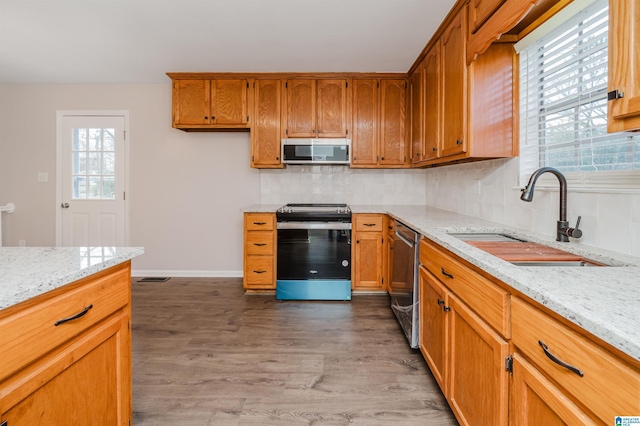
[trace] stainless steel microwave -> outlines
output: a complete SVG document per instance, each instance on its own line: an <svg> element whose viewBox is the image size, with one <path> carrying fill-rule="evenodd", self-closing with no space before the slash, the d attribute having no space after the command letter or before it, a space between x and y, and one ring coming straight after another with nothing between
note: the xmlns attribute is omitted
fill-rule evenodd
<svg viewBox="0 0 640 426"><path fill-rule="evenodd" d="M344 138L290 138L288 139L282 139L282 159L284 164L297 164L301 165L308 164L339 164L348 165L350 162L350 156L351 140Z"/></svg>

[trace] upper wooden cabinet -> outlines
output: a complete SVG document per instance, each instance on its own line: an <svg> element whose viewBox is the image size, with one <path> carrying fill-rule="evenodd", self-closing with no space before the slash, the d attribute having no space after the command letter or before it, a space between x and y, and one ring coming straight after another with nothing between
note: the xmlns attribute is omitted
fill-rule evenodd
<svg viewBox="0 0 640 426"><path fill-rule="evenodd" d="M281 154L281 107L282 85L281 80L257 80L252 84L254 92L254 110L252 116L254 117L251 129L251 166L258 168L282 168L282 163L280 158Z"/></svg>
<svg viewBox="0 0 640 426"><path fill-rule="evenodd" d="M249 117L249 103L248 94L249 84L246 79L231 80L179 79L173 81L173 127L186 130L201 129L209 129L244 128L248 127Z"/></svg>
<svg viewBox="0 0 640 426"><path fill-rule="evenodd" d="M442 134L441 156L445 157L466 152L468 143L466 136L467 120L466 113L467 99L467 69L465 60L466 32L466 12L464 7L448 25L441 38L442 94L443 123Z"/></svg>
<svg viewBox="0 0 640 426"><path fill-rule="evenodd" d="M482 24L503 4L505 0L469 0L469 29L472 34L478 31Z"/></svg>
<svg viewBox="0 0 640 426"><path fill-rule="evenodd" d="M609 38L608 89L611 99L608 103L608 132L614 132L628 130L640 130L640 56L637 52L640 48L640 5L638 1L620 0L609 0Z"/></svg>
<svg viewBox="0 0 640 426"><path fill-rule="evenodd" d="M284 135L289 138L326 138L333 137L342 138L347 137L348 83L347 79L328 79L324 80L302 79L288 79L285 86L287 103L286 110L287 124Z"/></svg>
<svg viewBox="0 0 640 426"><path fill-rule="evenodd" d="M407 138L406 129L406 79L355 79L353 83L353 97L352 167L374 167L378 166L393 167L404 167L406 163L406 142Z"/></svg>
<svg viewBox="0 0 640 426"><path fill-rule="evenodd" d="M415 111L411 111L412 123L412 132L421 132L422 141L412 135L412 165L419 167L515 156L517 152L514 140L515 128L514 109L515 89L515 53L510 43L494 43L469 66L466 62L466 9L462 8L448 22L440 38L433 43L416 69L422 74L422 103L412 102L412 107L421 106L425 111L416 119ZM419 119L423 120L421 130L419 126ZM414 97L420 96L412 93Z"/></svg>
<svg viewBox="0 0 640 426"><path fill-rule="evenodd" d="M411 151L410 158L412 164L422 161L424 153L424 126L426 111L425 107L424 75L424 68L425 60L423 60L414 71L409 78L410 84L410 112L409 116L410 122L410 147Z"/></svg>

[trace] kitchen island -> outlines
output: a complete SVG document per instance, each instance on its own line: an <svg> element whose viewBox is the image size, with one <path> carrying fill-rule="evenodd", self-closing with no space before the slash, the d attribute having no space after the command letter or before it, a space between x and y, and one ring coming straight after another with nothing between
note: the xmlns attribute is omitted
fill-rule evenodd
<svg viewBox="0 0 640 426"><path fill-rule="evenodd" d="M131 352L130 301L131 259L143 253L143 248L119 248L105 247L83 248L32 248L10 247L0 249L0 334L3 339L0 356L0 423L7 421L9 425L80 424L126 425L131 417Z"/></svg>

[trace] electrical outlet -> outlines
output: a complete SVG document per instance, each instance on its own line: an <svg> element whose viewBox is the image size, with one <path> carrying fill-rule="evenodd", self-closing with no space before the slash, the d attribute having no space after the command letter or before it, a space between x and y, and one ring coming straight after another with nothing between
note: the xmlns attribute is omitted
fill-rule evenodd
<svg viewBox="0 0 640 426"><path fill-rule="evenodd" d="M26 241L24 240L18 240L18 246L21 247L25 247L26 245Z"/></svg>
<svg viewBox="0 0 640 426"><path fill-rule="evenodd" d="M475 179L475 191L476 195L481 195L481 190L482 184L481 180L477 179L476 181Z"/></svg>
<svg viewBox="0 0 640 426"><path fill-rule="evenodd" d="M48 182L48 173L46 172L39 172L38 175L38 182L42 182L44 183Z"/></svg>

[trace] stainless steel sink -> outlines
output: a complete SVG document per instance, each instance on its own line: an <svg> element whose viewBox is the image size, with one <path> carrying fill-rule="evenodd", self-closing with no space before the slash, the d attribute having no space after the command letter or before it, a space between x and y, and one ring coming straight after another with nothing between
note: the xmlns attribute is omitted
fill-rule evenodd
<svg viewBox="0 0 640 426"><path fill-rule="evenodd" d="M607 266L586 261L582 260L576 261L542 261L520 262L509 262L514 265L519 266L543 266L550 267L548 266L557 267L582 267L603 266Z"/></svg>
<svg viewBox="0 0 640 426"><path fill-rule="evenodd" d="M527 242L521 239L510 236L506 234L500 233L481 233L471 232L469 233L449 233L448 235L455 237L464 241L471 241L494 242Z"/></svg>

